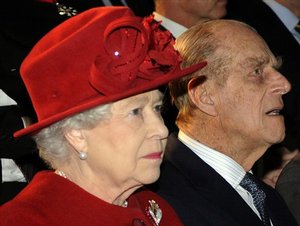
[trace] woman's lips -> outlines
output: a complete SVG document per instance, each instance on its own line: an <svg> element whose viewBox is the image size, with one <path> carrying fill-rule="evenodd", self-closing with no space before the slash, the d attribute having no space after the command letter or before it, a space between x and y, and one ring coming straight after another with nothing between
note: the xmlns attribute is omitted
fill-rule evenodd
<svg viewBox="0 0 300 226"><path fill-rule="evenodd" d="M143 158L150 159L161 159L162 155L162 151L158 152L154 152L144 156Z"/></svg>

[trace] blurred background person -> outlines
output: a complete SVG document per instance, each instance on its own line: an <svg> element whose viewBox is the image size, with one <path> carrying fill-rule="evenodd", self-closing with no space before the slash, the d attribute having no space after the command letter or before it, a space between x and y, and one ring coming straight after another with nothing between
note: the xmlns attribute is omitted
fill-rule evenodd
<svg viewBox="0 0 300 226"><path fill-rule="evenodd" d="M281 194L298 223L300 226L300 154L298 153L283 169L277 181L276 186L276 190Z"/></svg>
<svg viewBox="0 0 300 226"><path fill-rule="evenodd" d="M198 64L184 70L180 69L181 56L173 48L174 41L169 31L159 30L159 24L150 17L143 20L126 7L98 7L84 12L64 22L50 32L38 42L22 64L20 71L38 117L38 122L14 134L18 138L28 134L33 136L40 151L40 155L53 170L39 172L25 189L13 199L0 207L1 225L154 225L182 225L170 206L155 193L142 189L142 185L154 182L160 176L160 168L168 134L160 113L162 106L162 94L157 88L161 85L202 68L206 63Z"/></svg>
<svg viewBox="0 0 300 226"><path fill-rule="evenodd" d="M294 159L299 153L297 149L293 151L291 151L281 146L281 148L279 149L272 150L272 148L269 149L266 155L261 158L259 162L261 164L258 164L261 169L262 173L263 173L261 179L266 183L274 188L275 188L277 182L280 175L282 171L288 163ZM279 145L275 145L276 148Z"/></svg>
<svg viewBox="0 0 300 226"><path fill-rule="evenodd" d="M181 34L188 28L205 19L217 19L221 18L225 16L227 12L226 8L227 0L172 0L154 0L155 6L155 12L154 10L155 19L162 22L162 26L169 30L173 35L176 38Z"/></svg>

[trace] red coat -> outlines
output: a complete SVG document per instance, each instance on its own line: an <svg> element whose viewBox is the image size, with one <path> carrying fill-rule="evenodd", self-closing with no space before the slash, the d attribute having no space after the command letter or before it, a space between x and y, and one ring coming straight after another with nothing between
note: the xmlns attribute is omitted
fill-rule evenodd
<svg viewBox="0 0 300 226"><path fill-rule="evenodd" d="M110 226L122 226L155 225L155 224L148 211L150 205L148 200L154 200L159 206L163 214L159 226L177 226L182 224L172 208L164 200L154 193L150 191L141 189L132 194L128 201L128 207L122 207L108 203L90 194L75 184L55 174L51 171L44 171L37 174L31 182L16 198L0 207L0 212L1 226L21 226L33 226L37 225L66 226L92 226L97 225Z"/></svg>

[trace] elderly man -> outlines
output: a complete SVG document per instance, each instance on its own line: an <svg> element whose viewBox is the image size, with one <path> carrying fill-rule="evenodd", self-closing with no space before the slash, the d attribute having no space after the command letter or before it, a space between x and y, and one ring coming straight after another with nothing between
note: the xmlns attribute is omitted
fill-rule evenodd
<svg viewBox="0 0 300 226"><path fill-rule="evenodd" d="M246 226L274 225L283 226L292 226L297 224L282 199L274 189L255 179L251 172L252 167L271 145L283 141L285 134L284 117L279 113L283 107L282 96L290 91L291 86L284 76L276 70L280 65L280 60L276 59L262 38L249 26L240 22L229 20L214 20L201 23L191 28L177 39L176 47L183 56L182 68L205 59L209 63L205 68L189 76L171 83L170 88L172 98L179 110L179 114L176 122L180 130L178 134L172 134L169 138L161 178L157 185L158 193L171 203L183 221L185 225Z"/></svg>

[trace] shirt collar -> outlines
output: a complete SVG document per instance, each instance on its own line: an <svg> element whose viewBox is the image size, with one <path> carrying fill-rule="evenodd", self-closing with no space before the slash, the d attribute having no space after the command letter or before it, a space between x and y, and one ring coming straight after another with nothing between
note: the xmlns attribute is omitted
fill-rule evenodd
<svg viewBox="0 0 300 226"><path fill-rule="evenodd" d="M160 24L166 28L166 29L170 31L175 38L179 38L177 37L181 35L181 34L187 30L187 28L182 25L171 20L167 18L156 12L153 12L154 16L154 19L157 21L161 21L162 23Z"/></svg>
<svg viewBox="0 0 300 226"><path fill-rule="evenodd" d="M0 106L16 105L17 105L16 101L15 101L11 98L1 89L0 90Z"/></svg>
<svg viewBox="0 0 300 226"><path fill-rule="evenodd" d="M274 0L263 0L274 12L288 29L290 31L294 30L295 27L299 21L295 14L294 14L288 9L282 5L278 3Z"/></svg>
<svg viewBox="0 0 300 226"><path fill-rule="evenodd" d="M242 166L232 159L226 155L207 146L198 142L187 135L183 131L179 131L178 135L178 139L188 147L199 157L210 166L227 181L230 185L236 189L246 173Z"/></svg>

